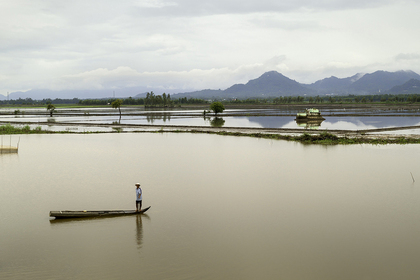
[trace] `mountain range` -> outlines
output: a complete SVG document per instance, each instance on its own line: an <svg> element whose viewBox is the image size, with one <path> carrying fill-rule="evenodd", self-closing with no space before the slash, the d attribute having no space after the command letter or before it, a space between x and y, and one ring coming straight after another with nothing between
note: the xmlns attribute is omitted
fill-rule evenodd
<svg viewBox="0 0 420 280"><path fill-rule="evenodd" d="M368 74L358 74L345 78L338 78L334 76L317 81L311 84L303 84L289 78L275 71L269 71L257 78L249 81L245 84L235 84L224 90L218 90L208 89L197 91L178 93L174 90L170 94L173 99L181 98L185 97L206 99L215 98L236 98L240 99L253 98L264 98L284 96L290 96L345 95L352 94L356 95L369 94L393 94L420 93L420 75L412 71L399 71L395 72L379 71ZM113 97L122 98L126 98L130 96L134 98L141 98L146 96L146 88L130 88L118 90L118 95L108 94L114 90L57 91L45 90L32 90L25 92L14 92L9 95L9 99L30 98L37 100L49 98L53 99L58 98L67 99L80 98L78 99L91 98L109 98ZM0 99L6 100L6 96L0 95Z"/></svg>
<svg viewBox="0 0 420 280"><path fill-rule="evenodd" d="M271 71L265 73L257 79L251 80L245 84L236 84L224 90L210 90L189 92L172 95L174 98L183 97L206 98L216 97L221 98L235 98L242 99L255 97L260 98L287 96L294 96L339 95L344 95L353 94L357 95L368 94L391 94L420 93L420 75L412 71L399 71L395 72L379 71L369 74L359 74L346 78L338 78L334 76L320 80L311 84L301 84L275 71Z"/></svg>

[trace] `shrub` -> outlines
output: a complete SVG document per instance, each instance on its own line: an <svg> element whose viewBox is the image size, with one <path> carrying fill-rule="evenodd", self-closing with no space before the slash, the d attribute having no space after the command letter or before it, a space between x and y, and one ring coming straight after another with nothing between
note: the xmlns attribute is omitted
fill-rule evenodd
<svg viewBox="0 0 420 280"><path fill-rule="evenodd" d="M224 105L221 102L217 101L215 102L213 102L210 106L210 110L211 110L217 115L218 113L222 113L225 109Z"/></svg>

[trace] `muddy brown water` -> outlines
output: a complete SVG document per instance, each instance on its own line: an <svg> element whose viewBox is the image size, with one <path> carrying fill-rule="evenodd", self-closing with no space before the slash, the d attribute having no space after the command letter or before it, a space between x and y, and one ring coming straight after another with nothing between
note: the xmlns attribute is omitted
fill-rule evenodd
<svg viewBox="0 0 420 280"><path fill-rule="evenodd" d="M418 279L420 275L418 261L420 254L420 173L419 145L304 146L299 143L217 135L128 133L92 135L21 135L19 154L0 154L0 279L262 279ZM135 182L141 182L144 193L144 205L153 207L143 216L61 221L51 221L47 214L52 210L89 210L134 209Z"/></svg>

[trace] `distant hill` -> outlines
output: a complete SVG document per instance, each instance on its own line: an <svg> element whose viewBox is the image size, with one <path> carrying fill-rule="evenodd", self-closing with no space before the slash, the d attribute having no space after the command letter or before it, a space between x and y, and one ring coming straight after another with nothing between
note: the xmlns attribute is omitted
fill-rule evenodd
<svg viewBox="0 0 420 280"><path fill-rule="evenodd" d="M380 93L384 91L390 90L392 87L400 85L412 79L420 79L420 75L419 75L412 71L401 71L393 72L379 71L373 72L375 73L365 75L358 80L351 84L349 88L354 91L361 93L371 94L374 93Z"/></svg>
<svg viewBox="0 0 420 280"><path fill-rule="evenodd" d="M240 99L253 98L263 98L285 96L311 96L331 94L338 95L359 94L373 94L387 91L395 86L403 84L411 79L420 79L420 75L412 71L401 71L393 72L379 71L369 74L358 74L345 78L338 78L334 76L320 80L312 84L302 84L290 79L275 71L271 71L265 73L257 79L251 80L245 84L236 84L224 90L207 90L171 95L173 98L184 97L190 97L206 99L207 98L236 98Z"/></svg>
<svg viewBox="0 0 420 280"><path fill-rule="evenodd" d="M339 95L358 94L374 94L388 92L395 92L393 94L406 93L409 89L414 92L416 88L416 84L404 84L412 80L420 80L420 75L412 71L401 71L393 72L379 71L369 74L357 74L353 76L345 78L338 78L334 76L320 80L312 84L302 84L287 77L275 71L271 71L263 74L259 77L249 81L245 84L235 84L224 90L205 89L205 90L178 93L181 90L171 90L171 92L165 91L174 99L186 97L191 98L209 99L218 98L236 98L240 99L255 98L262 98L286 96L311 96L331 94ZM57 98L67 99L78 98L108 98L113 97L114 89L96 90L72 90L62 91L40 90L35 89L27 92L14 92L10 94L9 99L30 98L37 100L48 98L54 99ZM137 98L144 98L147 91L154 91L155 94L159 95L165 92L161 89L154 90L146 87L138 87L134 88L124 88L115 90L115 98L126 98L130 96ZM6 97L0 95L0 99L6 99ZM399 88L397 87L405 85L405 87ZM413 81L410 83L417 83Z"/></svg>
<svg viewBox="0 0 420 280"><path fill-rule="evenodd" d="M313 95L317 92L293 80L288 78L281 74L275 71L271 71L265 73L258 78L249 81L245 84L235 84L225 90L206 90L170 95L174 98L187 97L200 98L204 99L209 98L236 98L240 99L255 98L263 98L285 96L302 95Z"/></svg>
<svg viewBox="0 0 420 280"><path fill-rule="evenodd" d="M412 79L420 79L420 75L412 71L399 71L395 72L377 71L370 74L358 74L348 78L339 79L333 76L316 82L307 86L307 87L317 91L319 95L326 94L377 94L391 89L392 87L403 84Z"/></svg>
<svg viewBox="0 0 420 280"><path fill-rule="evenodd" d="M346 78L338 78L334 76L320 80L312 84L308 85L307 86L307 87L317 91L317 93L322 94L332 94L330 93L339 94L348 94L349 90L348 89L352 84L361 78L365 74L357 74L353 76Z"/></svg>
<svg viewBox="0 0 420 280"><path fill-rule="evenodd" d="M271 71L265 73L257 79L251 80L247 83L245 85L241 84L237 84L225 90L224 91L225 97L236 98L264 97L273 97L286 96L299 95L314 94L314 91L305 87L301 84L295 81L290 79L279 73L275 71Z"/></svg>
<svg viewBox="0 0 420 280"><path fill-rule="evenodd" d="M161 94L165 91L161 89L152 89L145 87L128 87L124 88L110 89L88 90L64 90L56 91L45 89L34 89L24 92L14 92L10 93L9 100L22 98L23 99L30 98L34 100L51 99L59 98L64 99L71 99L75 98L84 99L89 99L118 98L125 98L137 96L141 97L145 97L147 91L153 91L157 94ZM0 100L5 100L8 98L4 95L0 95Z"/></svg>
<svg viewBox="0 0 420 280"><path fill-rule="evenodd" d="M130 88L119 90L121 89L114 90L110 89L98 90L66 90L56 91L45 89L35 89L24 92L14 92L9 94L9 99L17 99L21 98L23 99L30 98L34 100L51 99L59 98L64 99L71 99L75 98L84 99L92 99L111 98L115 95L116 98L125 98L133 95L144 89Z"/></svg>
<svg viewBox="0 0 420 280"><path fill-rule="evenodd" d="M395 94L393 95L400 94L420 94L420 80L416 79L412 79L401 85L395 86L385 93L391 94Z"/></svg>

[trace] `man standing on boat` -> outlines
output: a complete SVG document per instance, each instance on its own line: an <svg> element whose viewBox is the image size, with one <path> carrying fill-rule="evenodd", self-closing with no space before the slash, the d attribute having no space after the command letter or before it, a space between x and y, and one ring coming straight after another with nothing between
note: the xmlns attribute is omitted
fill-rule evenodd
<svg viewBox="0 0 420 280"><path fill-rule="evenodd" d="M136 183L135 186L136 184L136 212L140 212L142 205L142 189L140 187L140 183Z"/></svg>

